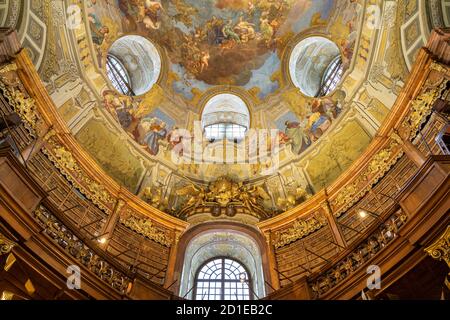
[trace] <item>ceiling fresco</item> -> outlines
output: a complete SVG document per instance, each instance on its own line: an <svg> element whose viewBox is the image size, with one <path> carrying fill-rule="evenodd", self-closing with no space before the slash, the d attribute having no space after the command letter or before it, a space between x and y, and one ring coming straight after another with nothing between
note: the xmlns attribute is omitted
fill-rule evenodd
<svg viewBox="0 0 450 320"><path fill-rule="evenodd" d="M426 38L427 15L416 0L383 1L377 0L163 0L69 0L65 1L35 0L22 3L23 7L17 14L20 18L7 22L17 28L19 36L68 129L86 151L116 182L155 207L175 215L189 200L189 196L178 196L176 191L191 185L197 190L207 190L221 176L246 188L261 187L267 194L264 207L271 214L277 214L294 206L335 181L367 148L388 114L407 76L415 55ZM234 94L243 99L248 106L250 128L279 130L266 144L279 143L277 170L270 171L274 164L271 158L245 163L174 163L171 154L183 138L175 134L178 127L192 133L209 99L220 94ZM123 63L127 69L140 71L132 75L142 81L150 79L151 89L145 93L132 97L119 94L108 80L105 65L107 54L112 47L116 56L125 55ZM343 78L331 94L320 98L308 96L300 91L300 84L314 92L325 67L339 50L344 68ZM142 48L127 42L117 52L112 45L129 35L140 35L155 45L148 53L153 61L138 60ZM304 39L322 37L333 43L337 48L315 46L307 47L298 46ZM71 5L80 9L81 23L73 29L67 23ZM236 150L240 144L227 141L227 145L203 141L219 155L227 148ZM373 25L374 17L374 6L380 10L380 25ZM16 1L5 1L8 10L14 10ZM203 214L197 219L211 219L211 214ZM244 219L240 212L233 219Z"/></svg>
<svg viewBox="0 0 450 320"><path fill-rule="evenodd" d="M295 115L288 121L281 122L273 118L273 126L280 130L278 142L282 145L291 145L294 155L298 155L307 149L325 133L342 112L345 93L339 90L332 96L319 99L306 99L300 94L286 91L292 87L287 80L289 76L283 73L283 62L288 67L290 50L287 46L306 30L317 28L321 30L328 27L338 30L337 42L323 38L334 47L312 44L305 48L296 46L291 55L295 58L294 68L300 70L293 78L294 86L299 78L304 83L315 83L315 88L319 87L320 76L331 59L341 54L345 70L349 67L353 54L356 37L356 22L361 11L360 4L355 1L344 3L326 0L241 1L237 0L165 1L109 1L99 0L87 2L86 7L92 41L96 51L97 62L102 70L106 56L126 34L141 34L161 47L161 54L168 59L169 76L142 97L124 97L113 90L104 90L102 94L104 107L121 126L129 136L151 155L158 155L161 143L172 148L182 140L166 141L174 136L173 129L178 129L177 120L169 117L163 119L153 116L152 112L154 108L178 110L183 115L186 111L181 106L192 107L199 116L202 107L198 105L198 97L214 88L232 85L254 97L256 108L264 104L265 98L283 92L282 99L288 97L294 102L290 106ZM172 94L183 98L184 102L175 106L170 102ZM124 49L124 63L129 60L129 50ZM252 122L252 128L263 127L268 125ZM342 13L330 20L334 11ZM302 69L301 65L308 65L308 69Z"/></svg>
<svg viewBox="0 0 450 320"><path fill-rule="evenodd" d="M281 1L267 0L258 1L238 0L199 0L153 1L126 1L122 0L108 1L97 0L91 2L88 9L93 42L97 45L99 64L105 55L110 41L123 34L137 33L148 37L164 48L167 54L173 76L171 85L174 92L190 101L196 91L204 91L216 85L236 85L257 93L261 100L280 89L281 84L277 77L282 63L281 58L285 45L289 39L313 26L325 26L335 5L335 1L325 0L285 0ZM348 34L352 31L352 23L356 17L355 7L351 6L346 9L342 24L349 27Z"/></svg>

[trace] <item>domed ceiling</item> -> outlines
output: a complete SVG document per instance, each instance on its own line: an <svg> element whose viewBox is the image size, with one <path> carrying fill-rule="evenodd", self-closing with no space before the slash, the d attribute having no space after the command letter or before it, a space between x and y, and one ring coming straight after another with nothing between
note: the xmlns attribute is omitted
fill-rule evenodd
<svg viewBox="0 0 450 320"><path fill-rule="evenodd" d="M431 27L438 26L449 19L436 20L436 6L417 0L383 1L333 0L108 0L62 1L39 0L24 2L11 0L0 6L0 15L3 25L17 28L20 37L68 128L86 151L118 183L156 207L171 212L190 200L188 194L208 193L217 180L226 181L242 194L258 194L267 210L272 213L289 209L330 184L360 156L370 143L394 103L418 51L425 43ZM203 161L205 154L224 154L230 150L237 154L241 145L251 155L251 134L241 141L200 139L201 151L178 148L181 141L195 141L201 124L203 109L217 95L234 96L245 103L249 114L244 122L250 130L265 130L270 133L264 142L270 151L268 156L249 156L243 161ZM115 56L130 78L129 89L138 88L133 96L120 93L108 77L108 55ZM323 95L319 90L333 71L342 79L329 83ZM218 115L217 119L236 119L240 116ZM176 191L193 188L181 195Z"/></svg>
<svg viewBox="0 0 450 320"><path fill-rule="evenodd" d="M282 63L281 59L287 40L313 26L325 26L335 6L335 1L326 0L308 1L299 1L289 0L285 1L211 0L186 0L182 1L116 1L103 5L98 1L94 1L89 5L88 14L91 20L91 34L99 46L99 60L103 57L110 41L122 34L137 33L150 38L164 49L168 62L168 67L171 74L170 85L175 93L191 101L196 92L202 92L216 85L233 85L256 92L259 98L264 98L280 89L279 71ZM350 10L345 17L341 24L352 23L357 13Z"/></svg>

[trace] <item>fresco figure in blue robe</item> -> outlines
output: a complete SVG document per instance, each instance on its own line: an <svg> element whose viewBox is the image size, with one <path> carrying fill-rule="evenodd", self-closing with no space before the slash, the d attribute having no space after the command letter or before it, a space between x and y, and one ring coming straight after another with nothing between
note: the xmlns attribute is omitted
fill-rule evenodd
<svg viewBox="0 0 450 320"><path fill-rule="evenodd" d="M89 16L89 21L91 30L92 40L96 45L101 46L106 36L108 36L109 31L109 27L103 26L100 20L94 13L90 13Z"/></svg>
<svg viewBox="0 0 450 320"><path fill-rule="evenodd" d="M160 140L165 139L167 134L166 124L163 122L158 123L154 121L151 120L143 125L149 129L143 140L147 147L150 154L155 155L157 155L159 151L160 144Z"/></svg>

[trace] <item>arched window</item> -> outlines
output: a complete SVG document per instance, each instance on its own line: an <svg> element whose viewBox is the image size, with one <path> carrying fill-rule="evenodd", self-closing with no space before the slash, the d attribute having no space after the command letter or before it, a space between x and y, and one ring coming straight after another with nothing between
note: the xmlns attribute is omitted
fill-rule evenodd
<svg viewBox="0 0 450 320"><path fill-rule="evenodd" d="M325 96L329 94L334 91L342 78L343 72L343 65L342 60L340 54L332 61L326 70L322 79L321 86L320 90L317 96L320 97Z"/></svg>
<svg viewBox="0 0 450 320"><path fill-rule="evenodd" d="M214 258L200 267L195 280L194 296L196 300L249 300L253 298L253 295L250 289L252 285L249 274L244 266L235 260L227 258Z"/></svg>
<svg viewBox="0 0 450 320"><path fill-rule="evenodd" d="M202 114L202 125L206 139L212 141L226 139L238 141L243 139L249 127L250 121L249 122L250 116L248 108L245 102L239 97L235 95L226 93L228 94L219 94L211 98L206 104Z"/></svg>
<svg viewBox="0 0 450 320"><path fill-rule="evenodd" d="M133 90L132 92L130 78L126 70L121 62L113 55L109 54L107 57L107 63L106 65L107 75L115 89L121 93L125 95L134 95Z"/></svg>

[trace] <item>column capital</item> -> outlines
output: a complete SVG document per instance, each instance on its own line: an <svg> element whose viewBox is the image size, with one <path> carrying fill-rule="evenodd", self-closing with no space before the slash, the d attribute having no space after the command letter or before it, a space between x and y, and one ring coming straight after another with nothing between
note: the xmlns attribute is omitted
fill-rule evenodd
<svg viewBox="0 0 450 320"><path fill-rule="evenodd" d="M1 232L0 234L0 255L2 255L10 253L13 248L17 245L17 243L9 239L4 235Z"/></svg>
<svg viewBox="0 0 450 320"><path fill-rule="evenodd" d="M449 225L443 234L432 244L426 248L424 250L433 258L440 261L442 260L447 263L450 269L450 225Z"/></svg>

